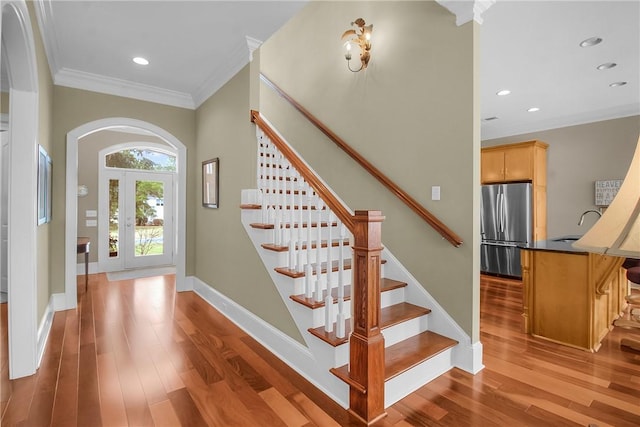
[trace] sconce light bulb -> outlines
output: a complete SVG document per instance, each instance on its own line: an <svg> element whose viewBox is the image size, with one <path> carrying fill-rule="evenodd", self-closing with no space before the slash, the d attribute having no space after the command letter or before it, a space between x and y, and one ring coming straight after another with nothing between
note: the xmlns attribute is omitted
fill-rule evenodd
<svg viewBox="0 0 640 427"><path fill-rule="evenodd" d="M349 41L346 45L346 49L348 53L351 49L351 44Z"/></svg>
<svg viewBox="0 0 640 427"><path fill-rule="evenodd" d="M365 35L366 40L369 41L370 41L371 37L371 33L367 32Z"/></svg>

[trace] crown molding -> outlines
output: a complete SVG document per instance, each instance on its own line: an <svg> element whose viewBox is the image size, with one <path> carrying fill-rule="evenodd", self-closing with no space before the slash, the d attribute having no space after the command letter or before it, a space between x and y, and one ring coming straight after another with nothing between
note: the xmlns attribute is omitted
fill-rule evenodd
<svg viewBox="0 0 640 427"><path fill-rule="evenodd" d="M531 123L518 123L508 126L503 126L498 129L481 129L481 141L511 136L519 135L585 124L602 121L634 116L640 116L640 106L637 104L628 104L610 108L573 115L553 117L545 120L541 120Z"/></svg>
<svg viewBox="0 0 640 427"><path fill-rule="evenodd" d="M480 24L483 22L482 14L494 4L495 4L496 0L436 0L440 5L444 7L456 16L456 25L460 26L473 20Z"/></svg>
<svg viewBox="0 0 640 427"><path fill-rule="evenodd" d="M61 67L59 61L60 51L54 26L52 0L34 0L35 12L43 43L45 52L54 84L69 87L152 102L184 108L194 109L195 105L192 96L186 93L164 89L123 80Z"/></svg>
<svg viewBox="0 0 640 427"><path fill-rule="evenodd" d="M190 94L185 93L132 82L125 80L107 77L101 75L74 70L63 68L56 73L54 77L54 82L56 85L63 86L130 98L184 108L191 109L195 109L194 100Z"/></svg>
<svg viewBox="0 0 640 427"><path fill-rule="evenodd" d="M34 0L34 6L36 18L40 32L52 79L54 79L60 68L58 59L60 56L60 52L54 27L52 7L52 0Z"/></svg>
<svg viewBox="0 0 640 427"><path fill-rule="evenodd" d="M217 68L213 72L193 94L193 99L196 109L216 92L244 67L249 61L248 49L247 45L248 41L244 41L237 44L229 58L225 58L225 64Z"/></svg>
<svg viewBox="0 0 640 427"><path fill-rule="evenodd" d="M253 52L257 49L262 45L263 41L253 38L249 36L246 36L247 45L249 50L249 61L251 62L253 59Z"/></svg>

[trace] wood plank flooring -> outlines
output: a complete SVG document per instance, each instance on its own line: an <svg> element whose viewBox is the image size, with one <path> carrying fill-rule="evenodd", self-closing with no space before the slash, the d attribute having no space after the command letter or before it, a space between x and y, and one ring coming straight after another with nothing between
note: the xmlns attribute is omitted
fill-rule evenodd
<svg viewBox="0 0 640 427"><path fill-rule="evenodd" d="M347 413L192 292L175 294L173 275L108 283L104 274L91 275L87 294L79 283L79 309L56 313L46 351L39 371L31 377L8 381L6 304L0 305L2 350L0 354L0 410L2 426L303 426L349 426L358 424ZM599 352L594 354L531 338L521 333L521 282L489 278L481 279L481 338L484 348L484 370L474 376L455 368L389 408L379 426L620 426L640 426L640 354L620 347L620 338L640 338L640 330L614 329L605 339Z"/></svg>

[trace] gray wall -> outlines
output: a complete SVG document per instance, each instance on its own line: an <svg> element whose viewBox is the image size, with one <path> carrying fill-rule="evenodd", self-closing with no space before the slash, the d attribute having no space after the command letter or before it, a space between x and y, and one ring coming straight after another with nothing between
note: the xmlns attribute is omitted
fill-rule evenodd
<svg viewBox="0 0 640 427"><path fill-rule="evenodd" d="M303 342L298 330L240 221L241 189L256 188L256 144L255 128L249 119L249 101L250 95L249 70L247 66L197 109L197 161L198 191L201 183L201 162L215 157L219 157L219 209L202 208L200 192L194 206L196 217L195 256L195 276L293 338Z"/></svg>
<svg viewBox="0 0 640 427"><path fill-rule="evenodd" d="M596 214L587 214L581 227L577 225L581 213L589 209L597 209L594 203L594 185L596 180L624 179L632 158L640 133L640 115L624 118L604 121L483 141L482 146L491 146L534 139L541 140L549 144L547 162L547 194L548 238L570 234L583 235L598 218Z"/></svg>

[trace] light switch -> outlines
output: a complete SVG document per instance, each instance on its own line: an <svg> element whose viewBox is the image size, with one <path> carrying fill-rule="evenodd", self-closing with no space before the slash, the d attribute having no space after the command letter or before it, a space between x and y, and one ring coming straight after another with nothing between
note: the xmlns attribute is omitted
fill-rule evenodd
<svg viewBox="0 0 640 427"><path fill-rule="evenodd" d="M440 199L440 186L432 186L431 193L431 199L435 201L441 200Z"/></svg>
<svg viewBox="0 0 640 427"><path fill-rule="evenodd" d="M88 218L93 218L97 217L97 210L86 210L85 215Z"/></svg>
<svg viewBox="0 0 640 427"><path fill-rule="evenodd" d="M97 220L86 220L86 227L97 227Z"/></svg>

